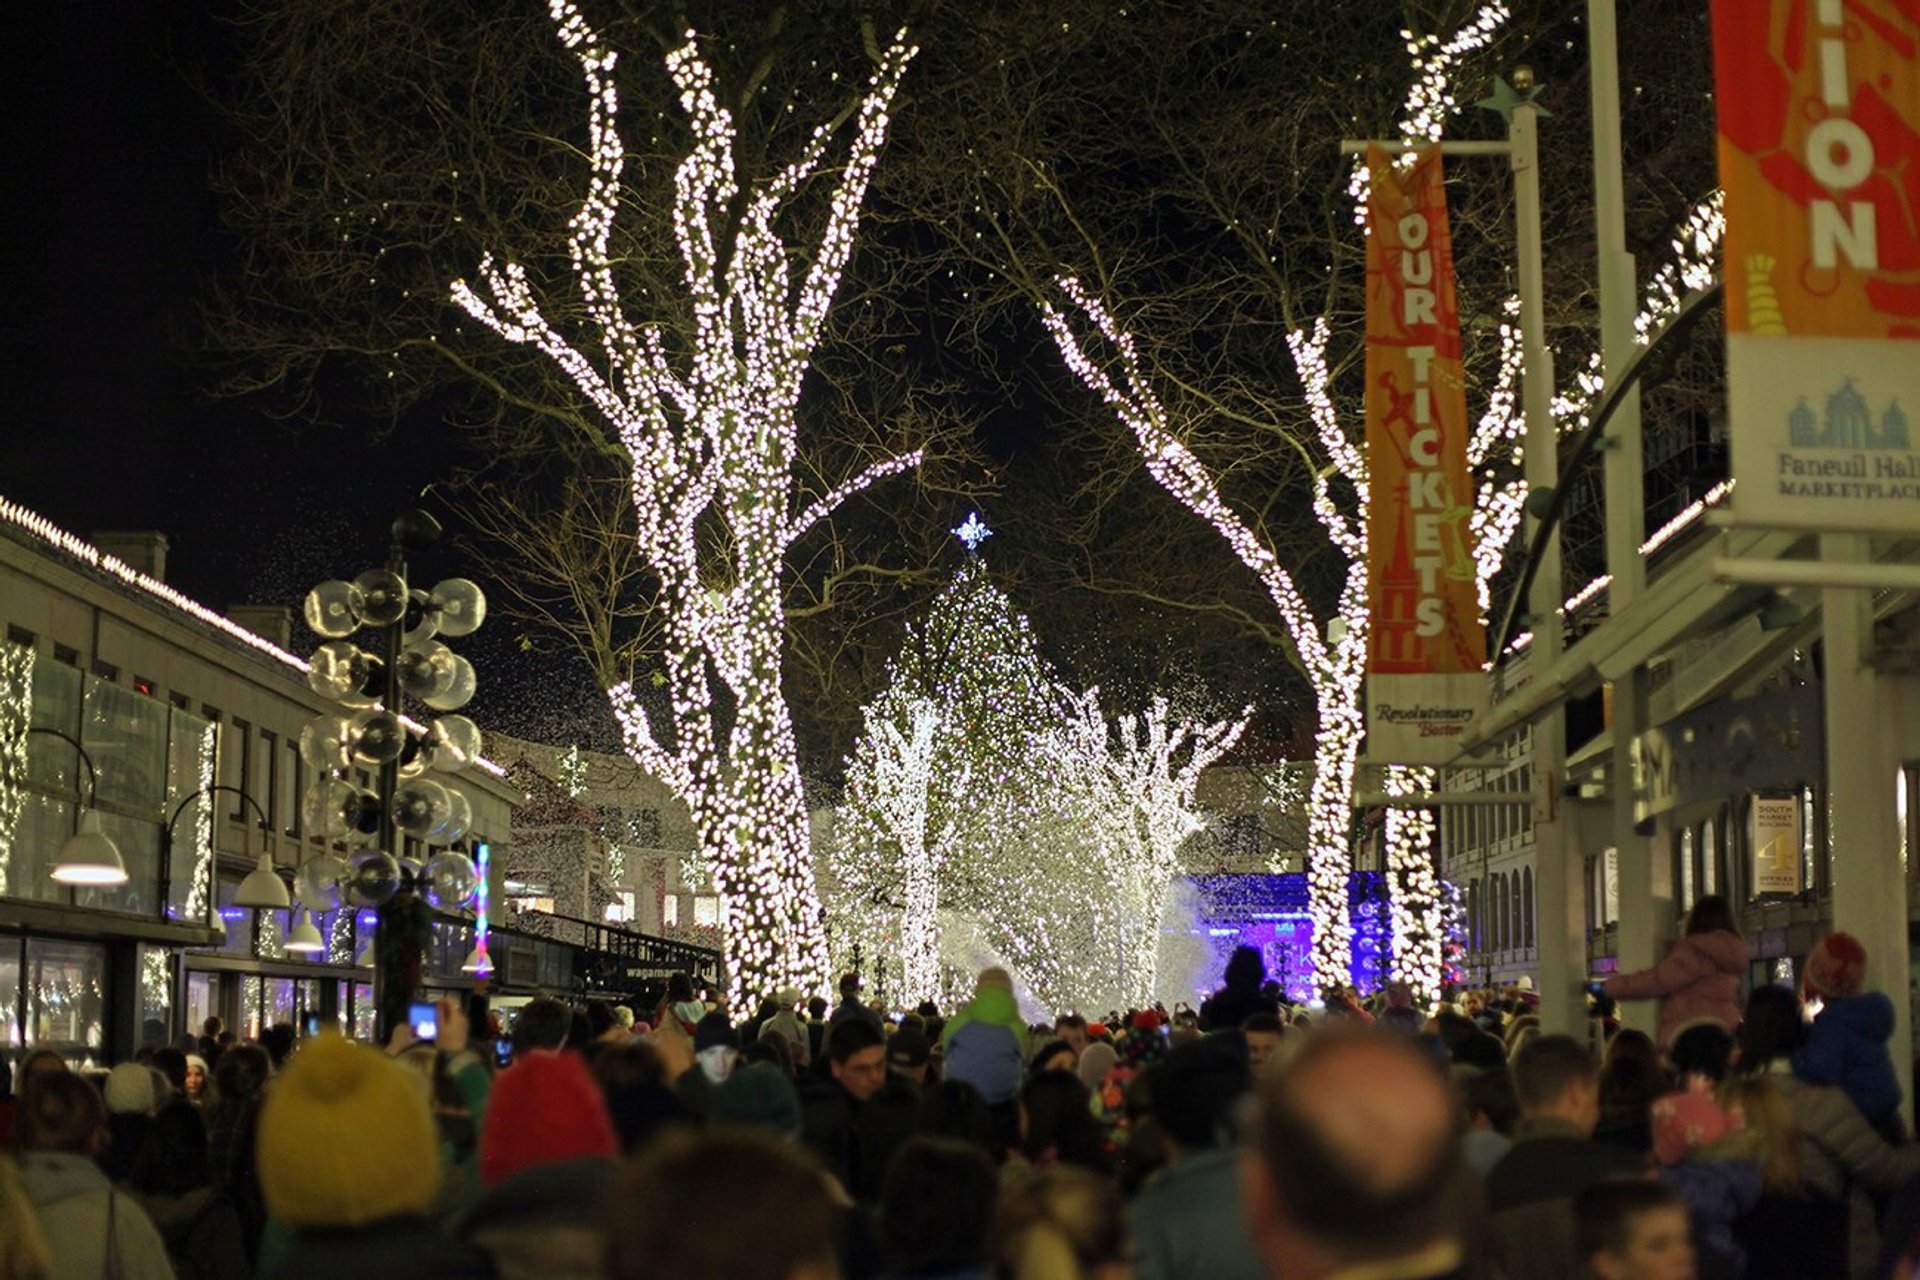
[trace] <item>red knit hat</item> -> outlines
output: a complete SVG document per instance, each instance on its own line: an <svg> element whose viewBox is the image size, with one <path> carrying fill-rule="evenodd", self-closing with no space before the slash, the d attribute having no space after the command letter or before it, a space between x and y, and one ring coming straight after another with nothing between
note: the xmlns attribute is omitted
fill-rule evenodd
<svg viewBox="0 0 1920 1280"><path fill-rule="evenodd" d="M1867 955L1860 941L1849 933L1836 931L1825 936L1808 955L1805 965L1804 983L1810 992L1825 998L1841 998L1859 995L1864 986Z"/></svg>
<svg viewBox="0 0 1920 1280"><path fill-rule="evenodd" d="M525 1056L497 1076L488 1103L479 1149L479 1168L482 1184L491 1187L528 1168L597 1156L616 1157L620 1151L603 1096L579 1054L536 1051Z"/></svg>

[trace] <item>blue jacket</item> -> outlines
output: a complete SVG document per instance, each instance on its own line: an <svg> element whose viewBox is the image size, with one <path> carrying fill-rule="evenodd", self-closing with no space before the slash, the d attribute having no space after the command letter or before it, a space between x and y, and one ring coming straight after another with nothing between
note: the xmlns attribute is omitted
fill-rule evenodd
<svg viewBox="0 0 1920 1280"><path fill-rule="evenodd" d="M970 1021L952 1033L947 1042L943 1070L943 1079L962 1081L972 1085L990 1107L1013 1100L1019 1089L1025 1066L1020 1040L1011 1028L996 1022Z"/></svg>
<svg viewBox="0 0 1920 1280"><path fill-rule="evenodd" d="M1866 992L1857 996L1831 998L1812 1022L1806 1044L1791 1057L1794 1076L1809 1083L1839 1086L1866 1118L1880 1117L1898 1108L1903 1097L1888 1046L1894 1023L1894 1011L1890 999L1881 992Z"/></svg>

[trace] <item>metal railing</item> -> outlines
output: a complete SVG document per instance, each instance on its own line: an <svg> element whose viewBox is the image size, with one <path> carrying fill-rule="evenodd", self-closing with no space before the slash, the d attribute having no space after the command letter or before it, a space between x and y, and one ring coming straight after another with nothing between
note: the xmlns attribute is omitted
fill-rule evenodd
<svg viewBox="0 0 1920 1280"><path fill-rule="evenodd" d="M719 950L622 928L611 924L549 912L532 910L515 913L512 924L525 928L529 923L548 922L551 931L541 936L580 948L588 965L587 972L609 974L626 979L685 972L698 983L717 984L722 976Z"/></svg>

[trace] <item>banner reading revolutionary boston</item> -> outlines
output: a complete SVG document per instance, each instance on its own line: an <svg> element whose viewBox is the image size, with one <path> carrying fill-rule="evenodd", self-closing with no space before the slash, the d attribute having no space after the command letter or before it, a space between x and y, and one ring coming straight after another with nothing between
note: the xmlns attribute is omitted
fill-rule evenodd
<svg viewBox="0 0 1920 1280"><path fill-rule="evenodd" d="M1430 147L1399 163L1377 146L1368 152L1371 175L1367 252L1366 435L1369 481L1367 520L1370 627L1366 694L1368 754L1374 760L1411 764L1447 762L1456 753L1456 739L1486 704L1485 633L1480 614L1470 519L1473 493L1467 462L1468 437L1456 295L1440 151Z"/></svg>
<svg viewBox="0 0 1920 1280"><path fill-rule="evenodd" d="M1920 405L1920 67L1920 3L1915 0L1714 0L1712 7L1720 169L1727 223L1724 261L1734 510L1743 518L1833 529L1920 531L1920 453L1907 417Z"/></svg>

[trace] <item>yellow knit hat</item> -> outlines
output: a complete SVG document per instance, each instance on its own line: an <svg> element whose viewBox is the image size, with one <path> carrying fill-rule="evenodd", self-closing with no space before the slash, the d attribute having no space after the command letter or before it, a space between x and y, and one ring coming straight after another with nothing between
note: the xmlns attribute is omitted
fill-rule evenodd
<svg viewBox="0 0 1920 1280"><path fill-rule="evenodd" d="M308 1041L272 1084L258 1127L258 1172L267 1208L274 1218L291 1227L353 1227L400 1215L427 1213L435 1203L443 1180L435 1125L415 1083L383 1055L329 1032Z"/></svg>

